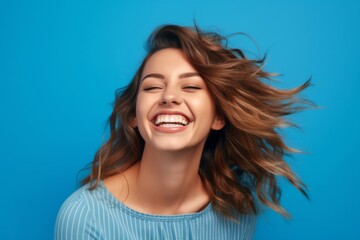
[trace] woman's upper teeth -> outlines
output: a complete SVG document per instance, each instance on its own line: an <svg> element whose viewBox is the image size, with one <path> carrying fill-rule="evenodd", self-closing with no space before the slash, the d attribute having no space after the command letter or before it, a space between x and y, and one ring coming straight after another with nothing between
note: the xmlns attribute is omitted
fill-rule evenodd
<svg viewBox="0 0 360 240"><path fill-rule="evenodd" d="M187 118L182 115L178 114L174 115L162 114L158 115L157 115L155 119L155 125L159 125L165 123L165 124L168 123L177 124L186 125L189 123L187 119Z"/></svg>

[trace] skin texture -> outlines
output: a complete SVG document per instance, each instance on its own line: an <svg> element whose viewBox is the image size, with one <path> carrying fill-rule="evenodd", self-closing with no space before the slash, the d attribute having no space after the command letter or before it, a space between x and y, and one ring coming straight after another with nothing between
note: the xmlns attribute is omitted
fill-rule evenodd
<svg viewBox="0 0 360 240"><path fill-rule="evenodd" d="M180 50L168 48L156 52L146 63L142 76L142 81L138 93L136 107L136 116L133 122L133 127L137 127L145 142L144 152L141 161L137 163L122 173L105 179L104 183L111 193L121 201L125 200L124 204L133 209L145 213L170 215L197 212L206 206L210 199L198 174L201 155L207 137L211 129L218 130L224 126L224 121L221 117L217 116L214 103L204 81L197 73ZM180 125L170 127L156 126L153 119L159 114L174 115L183 115L189 122L186 126ZM125 179L129 182L124 183Z"/></svg>

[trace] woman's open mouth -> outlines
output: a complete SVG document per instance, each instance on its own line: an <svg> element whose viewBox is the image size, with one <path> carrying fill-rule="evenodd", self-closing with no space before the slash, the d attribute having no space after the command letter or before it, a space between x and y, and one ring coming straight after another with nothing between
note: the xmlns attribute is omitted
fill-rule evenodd
<svg viewBox="0 0 360 240"><path fill-rule="evenodd" d="M172 115L166 114L160 114L155 117L153 123L154 121L155 126L166 127L177 127L186 126L189 124L189 120L184 116L179 114Z"/></svg>

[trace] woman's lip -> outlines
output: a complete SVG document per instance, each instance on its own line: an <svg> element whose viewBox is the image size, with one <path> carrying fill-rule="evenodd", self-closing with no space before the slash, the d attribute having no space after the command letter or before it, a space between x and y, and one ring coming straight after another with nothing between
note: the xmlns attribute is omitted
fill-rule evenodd
<svg viewBox="0 0 360 240"><path fill-rule="evenodd" d="M180 132L185 130L189 124L185 126L181 125L174 127L166 127L160 126L162 125L156 126L153 122L152 126L154 129L156 131L164 133L175 133Z"/></svg>
<svg viewBox="0 0 360 240"><path fill-rule="evenodd" d="M186 118L189 123L192 122L192 118L191 120L190 117L183 113L178 111L161 111L153 115L151 119L153 123L154 121L155 123L155 119L160 115L180 115Z"/></svg>

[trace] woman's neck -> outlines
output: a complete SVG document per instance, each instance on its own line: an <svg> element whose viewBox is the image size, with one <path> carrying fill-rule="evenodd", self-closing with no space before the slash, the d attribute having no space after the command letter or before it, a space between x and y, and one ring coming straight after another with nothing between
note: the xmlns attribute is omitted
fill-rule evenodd
<svg viewBox="0 0 360 240"><path fill-rule="evenodd" d="M129 183L129 193L128 198L125 203L130 207L143 212L158 214L176 214L196 212L203 208L210 200L198 173L201 156L201 151L196 149L190 149L179 152L161 152L153 150L149 147L145 147L142 159L127 172L124 173Z"/></svg>

